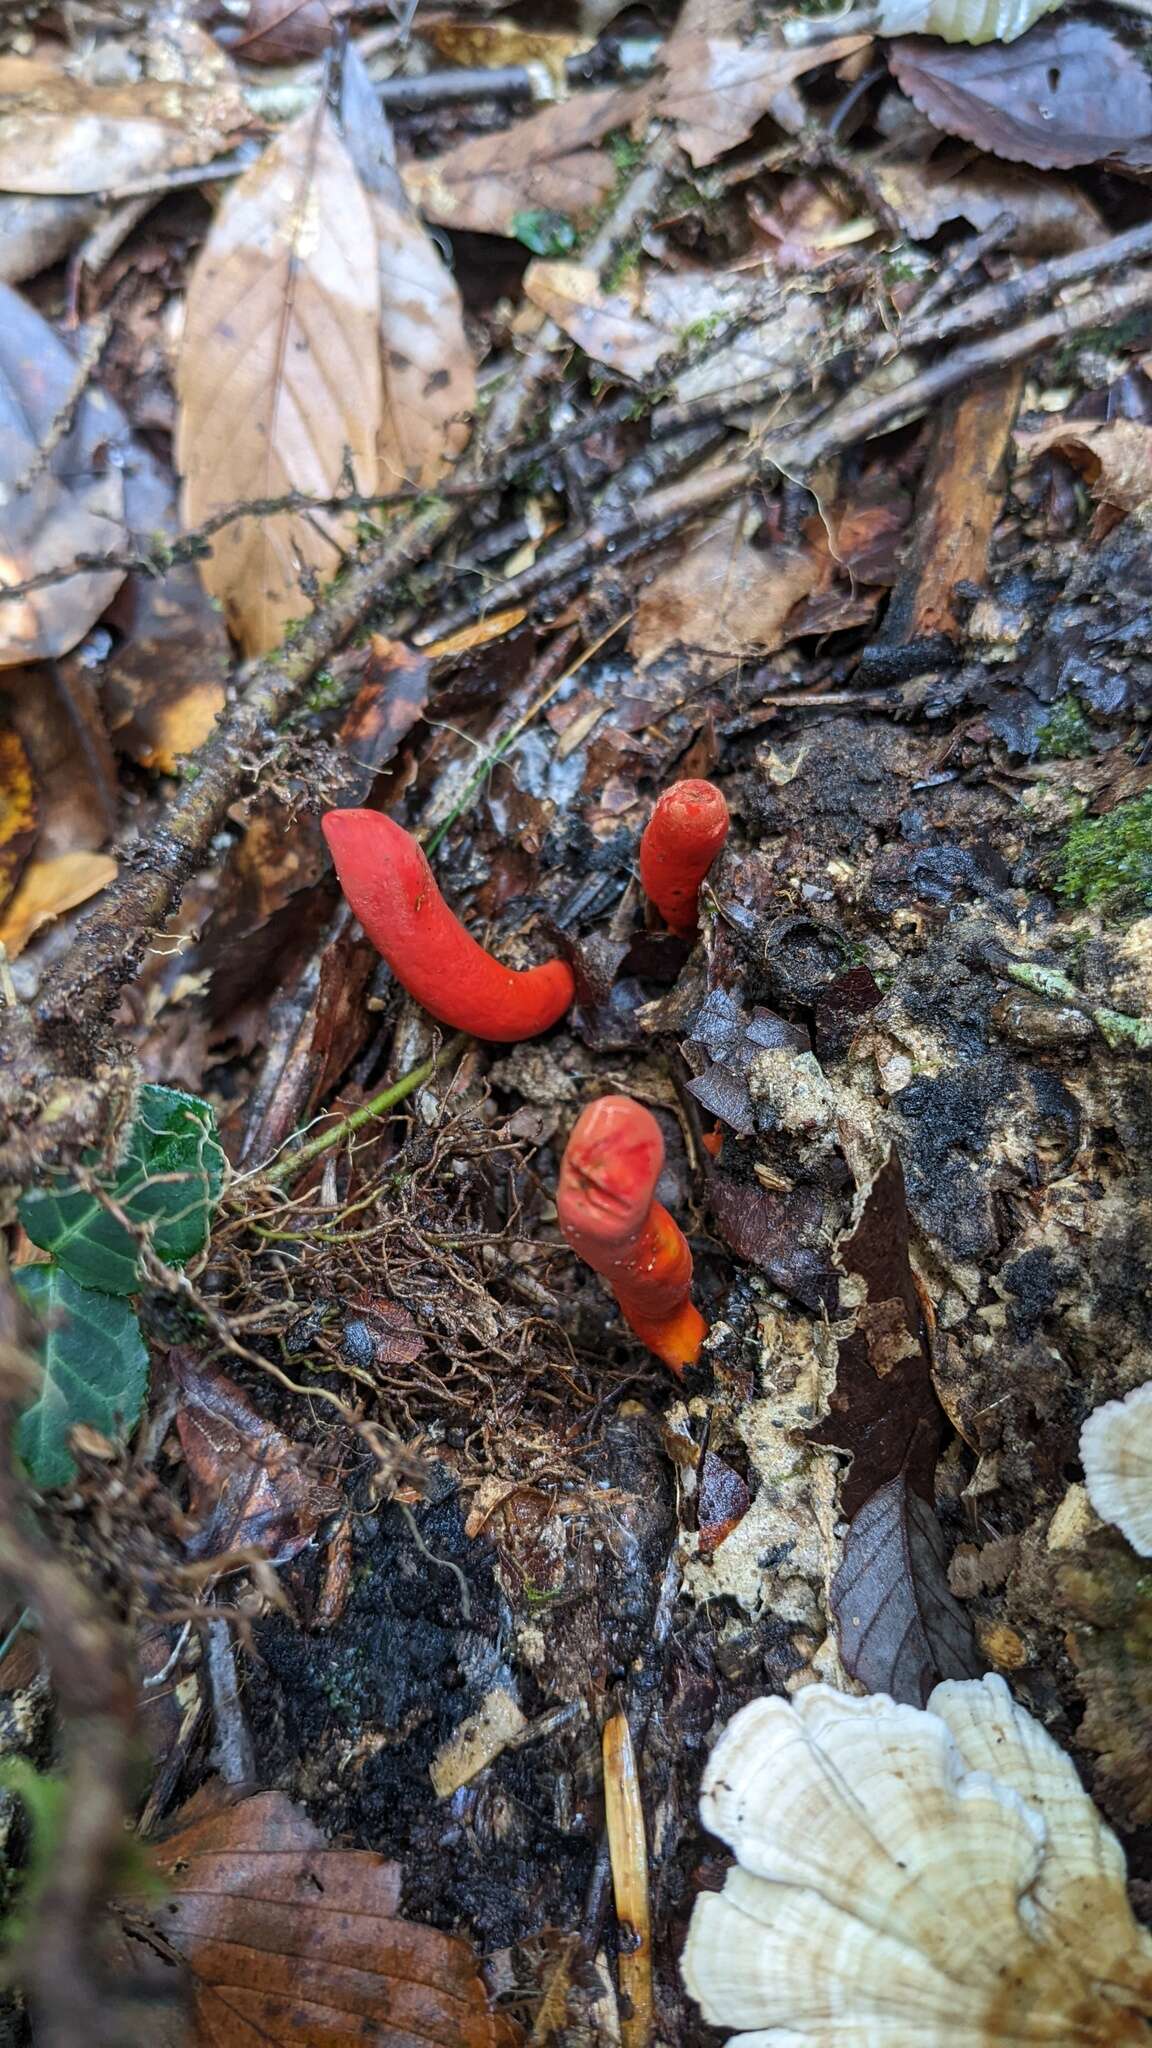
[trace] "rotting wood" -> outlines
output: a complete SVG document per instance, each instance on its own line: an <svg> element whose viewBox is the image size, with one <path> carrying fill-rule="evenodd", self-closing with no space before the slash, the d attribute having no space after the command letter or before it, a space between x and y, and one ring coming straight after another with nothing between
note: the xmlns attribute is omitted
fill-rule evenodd
<svg viewBox="0 0 1152 2048"><path fill-rule="evenodd" d="M1023 388L1024 368L1019 363L956 393L945 405L918 496L913 549L893 593L880 646L884 648L936 638L955 639L962 631L966 607L961 586L985 583L992 532L1005 500L1007 451Z"/></svg>

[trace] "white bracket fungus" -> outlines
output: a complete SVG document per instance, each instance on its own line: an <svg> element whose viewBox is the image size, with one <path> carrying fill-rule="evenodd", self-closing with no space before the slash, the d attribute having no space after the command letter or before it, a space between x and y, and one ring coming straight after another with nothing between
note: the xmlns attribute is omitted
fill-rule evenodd
<svg viewBox="0 0 1152 2048"><path fill-rule="evenodd" d="M895 1704L888 1696L850 1697L816 1684L794 1697L755 1700L731 1721L708 1763L702 1795L702 1821L737 1854L722 1893L702 1895L695 1905L683 1961L684 1981L711 2023L738 2029L732 2048L1058 2048L1152 2043L1152 1939L1135 1921L1126 1898L1124 1853L1082 1787L1071 1762L1034 1718L1015 1704L1002 1678L938 1685L925 1710Z"/></svg>
<svg viewBox="0 0 1152 2048"><path fill-rule="evenodd" d="M1140 1556L1152 1556L1152 1381L1135 1388L1125 1399L1108 1402L1093 1412L1083 1426L1079 1443L1089 1501L1101 1519L1117 1527Z"/></svg>

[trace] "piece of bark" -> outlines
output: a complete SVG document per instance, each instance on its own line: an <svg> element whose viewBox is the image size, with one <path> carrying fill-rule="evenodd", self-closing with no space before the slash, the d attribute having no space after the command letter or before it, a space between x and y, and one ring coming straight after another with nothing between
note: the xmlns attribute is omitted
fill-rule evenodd
<svg viewBox="0 0 1152 2048"><path fill-rule="evenodd" d="M1016 365L984 378L953 396L942 408L932 450L920 489L910 554L890 604L885 642L889 647L960 636L970 604L965 601L965 589L986 583L990 540L1005 498L1006 456L1019 405L1023 381L1023 366Z"/></svg>

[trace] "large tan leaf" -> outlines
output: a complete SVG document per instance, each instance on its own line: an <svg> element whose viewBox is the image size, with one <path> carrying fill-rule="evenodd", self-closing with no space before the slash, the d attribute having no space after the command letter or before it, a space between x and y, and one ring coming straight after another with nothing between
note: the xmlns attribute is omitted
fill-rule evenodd
<svg viewBox="0 0 1152 2048"><path fill-rule="evenodd" d="M672 37L664 52L664 79L659 91L659 112L676 122L680 143L696 166L707 165L745 139L779 93L808 70L840 60L866 47L871 39L867 34L847 35L826 43L790 49L769 36L739 42L700 32L681 32Z"/></svg>
<svg viewBox="0 0 1152 2048"><path fill-rule="evenodd" d="M332 495L349 469L360 491L373 491L382 407L379 356L379 294L373 223L366 198L328 109L322 103L288 127L226 198L190 280L178 376L180 407L176 457L184 480L184 517L193 526L222 509L296 489L314 496ZM242 519L219 531L202 572L207 589L222 599L233 632L249 654L268 650L311 606L305 583L333 577L352 532L351 518L310 513Z"/></svg>
<svg viewBox="0 0 1152 2048"><path fill-rule="evenodd" d="M9 286L0 283L0 668L64 653L83 637L124 580L122 571L80 573L16 599L4 599L3 590L47 571L69 568L80 554L101 554L123 544L123 464L129 440L126 422L106 394L89 386L74 403L82 375L75 358L40 314ZM73 405L70 430L59 431Z"/></svg>
<svg viewBox="0 0 1152 2048"><path fill-rule="evenodd" d="M631 647L640 667L647 667L674 644L729 664L733 659L763 655L785 644L787 617L819 581L820 563L813 553L785 548L755 548L745 536L746 508L737 504L689 534L680 544L679 560L652 579L639 600L631 632Z"/></svg>
<svg viewBox="0 0 1152 2048"><path fill-rule="evenodd" d="M466 444L475 396L475 367L465 331L461 298L452 275L412 207L397 169L392 133L366 69L351 44L345 54L341 117L346 144L368 197L376 231L378 248L384 409L379 452L380 490L385 491L404 481L430 486Z"/></svg>
<svg viewBox="0 0 1152 2048"><path fill-rule="evenodd" d="M171 1897L154 1915L158 1934L188 1963L193 1989L192 2048L365 2048L513 2048L519 2032L490 2011L474 1954L465 1941L397 1917L401 1870L372 1852L329 1848L314 1825L283 1794L270 1791L185 1826L166 1840L158 1854Z"/></svg>
<svg viewBox="0 0 1152 2048"><path fill-rule="evenodd" d="M206 162L223 151L231 134L251 120L238 87L226 75L201 66L199 77L189 77L190 53L171 44L158 68L169 75L145 77L126 86L97 85L43 60L6 56L0 59L0 188L10 192L63 195L105 190L179 166ZM183 76L172 76L182 56L186 60Z"/></svg>
<svg viewBox="0 0 1152 2048"><path fill-rule="evenodd" d="M550 106L496 134L474 138L435 158L405 165L402 177L410 197L426 217L451 227L508 235L518 212L554 210L579 226L590 222L612 190L618 176L611 155L595 146L612 129L625 129L648 102L643 93L608 90L582 94Z"/></svg>

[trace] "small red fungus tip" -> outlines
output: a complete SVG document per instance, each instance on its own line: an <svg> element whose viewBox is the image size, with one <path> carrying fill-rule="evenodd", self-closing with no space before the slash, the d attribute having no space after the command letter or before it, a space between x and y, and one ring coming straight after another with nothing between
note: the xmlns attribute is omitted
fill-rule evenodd
<svg viewBox="0 0 1152 2048"><path fill-rule="evenodd" d="M569 966L558 958L520 972L502 965L472 938L444 900L424 852L412 835L381 813L363 808L328 811L321 823L345 897L367 934L401 985L441 1023L491 1041L512 1042L537 1035L559 1020L574 999L574 980Z"/></svg>
<svg viewBox="0 0 1152 2048"><path fill-rule="evenodd" d="M650 1111L625 1096L606 1096L587 1106L573 1128L562 1162L557 1197L559 1224L569 1246L610 1285L633 1332L677 1374L697 1357L708 1327L691 1301L692 1255L686 1239L669 1212L654 1197L664 1160L664 1141L659 1125Z"/></svg>
<svg viewBox="0 0 1152 2048"><path fill-rule="evenodd" d="M688 937L697 924L699 887L727 840L730 819L727 803L721 791L706 780L689 779L675 783L661 795L642 836L640 846L640 878L646 894L674 933Z"/></svg>

